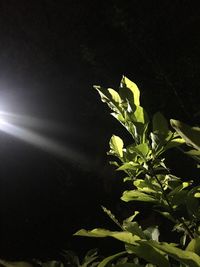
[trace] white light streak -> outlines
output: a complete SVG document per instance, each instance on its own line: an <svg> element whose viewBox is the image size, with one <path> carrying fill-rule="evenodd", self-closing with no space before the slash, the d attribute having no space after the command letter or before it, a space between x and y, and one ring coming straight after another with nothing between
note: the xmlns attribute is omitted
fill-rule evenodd
<svg viewBox="0 0 200 267"><path fill-rule="evenodd" d="M40 119L30 116L7 112L5 111L0 111L0 118L1 118L8 122L12 124L19 125L23 125L27 127L35 128L40 129L53 130L66 131L66 127L62 127L64 126L58 123L55 123L45 119Z"/></svg>
<svg viewBox="0 0 200 267"><path fill-rule="evenodd" d="M91 163L89 159L84 155L78 152L77 152L70 148L62 145L49 138L46 137L31 130L21 127L15 125L9 122L4 119L4 116L2 116L2 112L0 112L0 130L23 141L35 146L41 149L46 151L63 158L69 161L78 163L81 167L86 168L90 167L89 166L89 161L91 165Z"/></svg>

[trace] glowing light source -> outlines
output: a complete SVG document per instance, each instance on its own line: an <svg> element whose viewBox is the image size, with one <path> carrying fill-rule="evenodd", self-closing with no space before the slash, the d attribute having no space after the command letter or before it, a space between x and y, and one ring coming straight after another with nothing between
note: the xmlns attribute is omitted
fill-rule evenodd
<svg viewBox="0 0 200 267"><path fill-rule="evenodd" d="M5 118L4 120L1 116L0 119L0 124L5 124L6 123Z"/></svg>
<svg viewBox="0 0 200 267"><path fill-rule="evenodd" d="M4 112L0 111L0 124L5 124L6 122L4 116L3 117L3 113Z"/></svg>

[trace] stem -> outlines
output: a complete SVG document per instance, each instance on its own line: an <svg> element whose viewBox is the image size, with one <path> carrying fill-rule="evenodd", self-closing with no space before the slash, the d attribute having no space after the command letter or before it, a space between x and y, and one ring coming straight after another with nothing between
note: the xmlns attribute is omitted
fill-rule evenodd
<svg viewBox="0 0 200 267"><path fill-rule="evenodd" d="M183 227L186 231L188 234L191 240L192 238L193 240L194 236L193 234L187 225L182 218L180 218L176 216L175 217L175 212L172 205L169 200L167 195L161 182L158 178L152 166L150 165L152 164L149 164L150 170L150 175L155 178L158 183L160 187L164 198L168 205L170 212L171 216L176 220L183 225Z"/></svg>

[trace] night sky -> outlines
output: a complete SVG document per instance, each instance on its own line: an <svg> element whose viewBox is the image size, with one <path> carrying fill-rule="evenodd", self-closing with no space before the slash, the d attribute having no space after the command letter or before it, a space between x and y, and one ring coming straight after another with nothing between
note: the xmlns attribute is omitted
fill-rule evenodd
<svg viewBox="0 0 200 267"><path fill-rule="evenodd" d="M141 90L142 104L151 116L155 111L161 111L168 119L176 118L192 125L200 125L200 30L200 12L199 1L155 1L118 1L114 0L102 1L55 0L25 1L0 0L0 110L16 114L27 116L26 122L21 121L22 126L53 140L76 154L81 156L83 160L74 159L71 154L65 158L33 146L4 133L0 132L0 257L14 258L57 258L62 249L71 249L83 251L96 246L102 246L100 241L90 241L71 237L74 232L82 227L89 228L109 225L99 205L103 204L120 214L122 204L119 199L122 183L109 166L106 153L110 136L114 133L123 135L123 130L114 120L91 85L98 84L108 87L117 87L123 74L135 82ZM181 169L176 166L177 172L181 174Z"/></svg>

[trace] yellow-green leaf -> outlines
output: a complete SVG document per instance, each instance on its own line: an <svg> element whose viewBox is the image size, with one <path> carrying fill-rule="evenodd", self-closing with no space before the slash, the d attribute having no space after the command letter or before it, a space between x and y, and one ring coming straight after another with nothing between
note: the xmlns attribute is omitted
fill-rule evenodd
<svg viewBox="0 0 200 267"><path fill-rule="evenodd" d="M132 162L128 162L120 166L117 170L117 171L130 170L135 170L141 167L140 166L138 163Z"/></svg>
<svg viewBox="0 0 200 267"><path fill-rule="evenodd" d="M146 260L147 262L155 264L156 266L163 267L170 267L169 261L168 260L165 256L165 253L164 253L156 248L149 245L149 241L138 241L139 245L138 246L128 245L127 248L129 253L133 253L137 255L138 257Z"/></svg>
<svg viewBox="0 0 200 267"><path fill-rule="evenodd" d="M111 150L113 150L117 156L122 157L123 157L123 140L119 137L115 135L114 134L111 138L110 142L110 146Z"/></svg>
<svg viewBox="0 0 200 267"><path fill-rule="evenodd" d="M73 235L78 236L95 237L97 238L112 237L120 241L130 244L136 244L135 242L141 239L139 238L141 237L134 235L133 236L130 232L124 231L110 231L105 229L97 228L90 231L83 229L80 230Z"/></svg>
<svg viewBox="0 0 200 267"><path fill-rule="evenodd" d="M110 97L111 96L113 101L120 104L121 103L121 99L119 95L114 89L110 88L108 88L108 92L110 93Z"/></svg>
<svg viewBox="0 0 200 267"><path fill-rule="evenodd" d="M144 193L137 190L130 190L128 191L124 191L123 195L122 195L121 199L126 202L133 201L137 201L152 202L156 202L156 201L153 197L149 195Z"/></svg>
<svg viewBox="0 0 200 267"><path fill-rule="evenodd" d="M136 84L127 78L128 77L123 76L122 80L123 84L125 84L128 89L130 89L131 93L132 92L134 99L134 104L137 106L141 105L140 104L140 92Z"/></svg>
<svg viewBox="0 0 200 267"><path fill-rule="evenodd" d="M14 261L16 262L1 260L0 258L0 266L9 267L32 267L33 265L31 263L23 261Z"/></svg>
<svg viewBox="0 0 200 267"><path fill-rule="evenodd" d="M136 111L135 109L134 115L136 122L140 122L140 123L144 124L148 122L148 117L144 109L142 109L144 108L140 106L136 106Z"/></svg>
<svg viewBox="0 0 200 267"><path fill-rule="evenodd" d="M168 129L168 123L164 116L163 117L162 113L158 112L154 114L153 119L153 132L158 132L163 134L167 134L169 130Z"/></svg>
<svg viewBox="0 0 200 267"><path fill-rule="evenodd" d="M188 144L195 148L195 149L200 150L200 128L195 127L191 127L188 125L177 120L175 120L171 119L170 121L171 125L178 133L186 142Z"/></svg>
<svg viewBox="0 0 200 267"><path fill-rule="evenodd" d="M187 251L191 251L196 253L196 254L200 255L200 237L198 237L196 238L191 240L186 249Z"/></svg>
<svg viewBox="0 0 200 267"><path fill-rule="evenodd" d="M167 253L170 256L176 260L190 267L200 267L200 257L195 253L190 251L186 251L179 248L173 246L173 245L166 243L160 243L153 241L149 241L149 245L150 243L152 246L157 248L162 251Z"/></svg>
<svg viewBox="0 0 200 267"><path fill-rule="evenodd" d="M107 257L101 262L98 264L98 267L105 267L109 265L107 264L109 264L113 261L120 257L124 256L128 253L125 251L124 252L120 252L111 256Z"/></svg>

